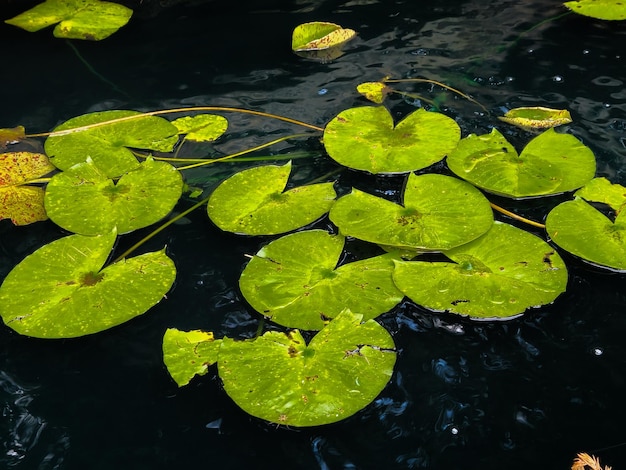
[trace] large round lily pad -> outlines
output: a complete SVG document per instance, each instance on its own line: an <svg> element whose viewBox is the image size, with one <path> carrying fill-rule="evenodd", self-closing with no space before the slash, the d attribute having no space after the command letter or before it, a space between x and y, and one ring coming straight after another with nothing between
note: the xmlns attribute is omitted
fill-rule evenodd
<svg viewBox="0 0 626 470"><path fill-rule="evenodd" d="M416 175L410 173L404 192L404 205L400 205L355 189L349 194L338 199L330 213L330 220L338 226L342 234L379 244L402 248L437 251L450 249L475 239L490 229L493 221L493 213L488 200L483 196L481 192L469 184L456 178L434 174Z"/></svg>
<svg viewBox="0 0 626 470"><path fill-rule="evenodd" d="M440 160L455 148L460 138L460 129L454 120L440 113L430 112L420 109L407 116L394 127L393 118L385 107L376 107L368 106L348 109L340 113L328 123L324 131L323 142L329 156L344 166L373 173L402 173L422 169Z"/></svg>
<svg viewBox="0 0 626 470"><path fill-rule="evenodd" d="M66 171L55 175L48 184L45 195L45 206L49 217L58 225L72 232L87 235L95 235L109 232L116 226L119 233L126 233L153 224L167 215L173 208L181 196L183 184L180 174L171 164L148 159L135 169L125 174L115 183L96 167L91 160L74 166Z"/></svg>
<svg viewBox="0 0 626 470"><path fill-rule="evenodd" d="M211 195L207 208L210 219L222 230L246 235L270 235L288 232L309 224L326 214L334 202L336 195L332 183L321 183L297 187L285 191L291 168L291 162L281 166L267 165L248 169L237 173L220 184Z"/></svg>
<svg viewBox="0 0 626 470"><path fill-rule="evenodd" d="M472 242L444 253L454 262L397 261L393 279L399 288L411 299L418 304L435 311L447 311L468 316L474 319L506 319L516 317L529 308L551 303L565 290L567 282L567 269L562 259L551 246L536 236L507 224L495 222L490 231Z"/></svg>
<svg viewBox="0 0 626 470"><path fill-rule="evenodd" d="M123 323L143 313L160 301L170 288L175 278L176 271L173 263L163 251L144 254L117 262L102 269L117 236L112 233L95 237L72 235L47 244L27 257L8 274L0 288L0 314L7 326L24 335L42 338L70 338L96 333Z"/></svg>
<svg viewBox="0 0 626 470"><path fill-rule="evenodd" d="M385 255L345 264L336 268L344 246L344 237L331 235L321 230L312 230L287 235L270 243L261 249L247 265L242 274L239 283L242 293L251 306L273 321L285 326L309 330L319 330L345 308L362 313L364 319L370 319L390 310L403 299L403 295L392 281L393 255Z"/></svg>
<svg viewBox="0 0 626 470"><path fill-rule="evenodd" d="M54 131L67 131L61 135L53 135L46 140L45 149L53 164L61 170L66 170L76 164L85 162L89 156L98 168L109 178L117 177L139 166L139 162L130 149L134 148L166 152L171 152L178 139L178 129L167 120L156 116L144 116L134 111L117 110L91 113L73 118L58 126ZM84 130L70 131L71 129L118 119L128 118L132 116L139 117L101 125Z"/></svg>
<svg viewBox="0 0 626 470"><path fill-rule="evenodd" d="M347 418L362 409L374 400L387 384L393 372L396 356L393 339L385 329L372 319L360 324L361 316L346 310L317 334L308 345L297 329L287 334L273 331L268 332L252 341L236 341L229 338L223 338L218 360L218 372L227 393L242 409L252 415L271 422L292 426L314 426L331 423Z"/></svg>
<svg viewBox="0 0 626 470"><path fill-rule="evenodd" d="M549 129L530 141L520 155L499 131L494 128L490 134L477 136L473 134L461 140L457 148L447 157L447 164L455 174L477 186L495 194L516 198L555 194L576 189L584 185L595 176L595 158L592 151L572 135L555 133L554 129Z"/></svg>

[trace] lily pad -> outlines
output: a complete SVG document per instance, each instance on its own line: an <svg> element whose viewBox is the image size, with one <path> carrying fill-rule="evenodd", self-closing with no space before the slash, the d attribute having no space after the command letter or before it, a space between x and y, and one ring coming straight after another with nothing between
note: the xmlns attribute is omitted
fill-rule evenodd
<svg viewBox="0 0 626 470"><path fill-rule="evenodd" d="M622 211L626 203L626 187L618 184L613 184L607 179L602 177L600 178L595 178L588 183L576 192L574 196L578 196L588 201L600 202L606 204L618 213Z"/></svg>
<svg viewBox="0 0 626 470"><path fill-rule="evenodd" d="M0 150L6 149L8 145L16 143L20 141L25 138L25 128L22 126L17 126L13 128L0 128Z"/></svg>
<svg viewBox="0 0 626 470"><path fill-rule="evenodd" d="M85 235L94 235L108 233L116 226L119 234L128 232L151 225L166 216L173 208L182 194L183 182L179 172L170 164L147 159L135 169L125 174L115 183L96 167L91 160L74 166L66 171L57 174L50 181L46 189L45 202L46 211L53 222L69 231Z"/></svg>
<svg viewBox="0 0 626 470"><path fill-rule="evenodd" d="M551 210L546 219L546 230L554 243L569 252L594 264L602 266L619 271L626 271L626 211L621 211L613 221L578 196L575 200L562 203Z"/></svg>
<svg viewBox="0 0 626 470"><path fill-rule="evenodd" d="M10 218L15 225L24 225L48 219L44 207L44 188L28 185L29 182L47 174L56 169L44 154L28 152L12 152L0 154L0 220Z"/></svg>
<svg viewBox="0 0 626 470"><path fill-rule="evenodd" d="M247 169L235 174L220 184L211 195L207 208L210 219L222 230L247 235L270 235L288 232L312 223L327 213L334 202L336 195L332 183L322 183L296 187L284 192L291 169L291 161L282 166L268 165Z"/></svg>
<svg viewBox="0 0 626 470"><path fill-rule="evenodd" d="M139 162L130 149L134 148L164 152L171 152L178 140L178 129L167 120L156 116L146 116L134 111L117 110L92 113L72 118L53 130L61 135L50 136L45 143L45 149L53 164L61 170L67 170L75 164L84 163L89 156L96 166L110 178L117 177L138 167ZM86 129L75 129L83 126L93 126ZM107 123L118 119L118 122Z"/></svg>
<svg viewBox="0 0 626 470"><path fill-rule="evenodd" d="M93 334L116 326L144 313L161 300L170 288L175 278L176 272L173 262L161 251L144 254L117 262L102 269L116 239L115 231L109 234L92 237L73 235L49 243L28 256L9 273L0 288L0 314L7 326L21 334L41 338L69 338Z"/></svg>
<svg viewBox="0 0 626 470"><path fill-rule="evenodd" d="M178 128L180 134L186 134L186 139L199 142L210 142L216 140L226 132L228 125L227 119L219 115L207 114L192 116L186 116L172 121L172 124Z"/></svg>
<svg viewBox="0 0 626 470"><path fill-rule="evenodd" d="M278 424L300 427L328 424L347 418L365 407L375 399L390 380L396 358L393 340L387 331L372 319L361 324L361 315L346 311L331 322L307 344L298 329L286 334L274 331L268 332L252 341L237 341L224 337L219 355L218 371L226 392L244 411L259 418Z"/></svg>
<svg viewBox="0 0 626 470"><path fill-rule="evenodd" d="M563 3L565 6L574 12L582 15L605 20L626 20L626 4L621 0L581 0L579 1L571 1Z"/></svg>
<svg viewBox="0 0 626 470"><path fill-rule="evenodd" d="M394 127L393 119L388 110L382 106L376 107L369 106L348 109L340 113L327 124L323 137L324 146L330 157L344 166L373 173L403 173L421 169L439 161L456 147L460 138L460 129L454 120L440 113L430 112L420 109L410 114Z"/></svg>
<svg viewBox="0 0 626 470"><path fill-rule="evenodd" d="M502 121L527 130L547 129L572 122L571 116L568 110L558 110L550 108L540 107L520 107L508 111L505 115L498 118Z"/></svg>
<svg viewBox="0 0 626 470"><path fill-rule="evenodd" d="M349 194L338 199L330 212L330 220L338 226L342 234L382 245L390 245L398 248L434 251L446 250L467 243L488 231L491 227L493 220L493 213L488 200L483 196L481 192L469 184L456 178L435 174L416 175L410 173L404 192L404 204L400 205L355 189Z"/></svg>
<svg viewBox="0 0 626 470"><path fill-rule="evenodd" d="M385 96L389 93L389 88L385 83L379 82L365 82L367 83L362 83L357 86L357 91L364 96L369 100L375 103L380 104L384 101Z"/></svg>
<svg viewBox="0 0 626 470"><path fill-rule="evenodd" d="M403 299L403 295L393 283L392 276L394 255L384 255L337 266L344 246L344 237L331 235L321 230L312 230L287 235L271 242L260 250L245 267L239 282L241 292L252 307L273 321L285 326L309 330L319 330L346 308L361 312L366 321L390 310Z"/></svg>
<svg viewBox="0 0 626 470"><path fill-rule="evenodd" d="M46 1L15 17L4 22L32 32L57 24L54 30L54 36L60 38L90 40L102 40L114 33L128 22L133 13L131 9L116 3L97 0L46 0Z"/></svg>
<svg viewBox="0 0 626 470"><path fill-rule="evenodd" d="M186 332L173 328L168 328L163 338L163 354L164 362L171 376L179 387L186 385L197 375L206 375L209 366L217 362L221 340L215 340L213 333L196 330Z"/></svg>
<svg viewBox="0 0 626 470"><path fill-rule="evenodd" d="M474 319L509 319L521 315L526 309L552 303L567 287L567 270L563 261L553 248L538 237L507 224L495 222L490 231L476 240L444 253L454 262L397 261L394 276L395 283L408 297L418 304L435 311L446 311L468 316Z"/></svg>
<svg viewBox="0 0 626 470"><path fill-rule="evenodd" d="M292 36L292 50L297 52L302 51L314 51L326 49L339 46L351 40L356 36L356 31L349 29L345 29L336 24L327 22L312 22L298 25L294 30Z"/></svg>
<svg viewBox="0 0 626 470"><path fill-rule="evenodd" d="M460 177L481 188L492 193L508 197L518 198L556 194L576 189L584 185L594 177L596 168L595 159L592 151L572 135L555 133L554 129L549 129L530 141L519 156L515 150L502 134L494 128L490 134L478 136L473 134L461 140L457 148L447 158L448 167Z"/></svg>

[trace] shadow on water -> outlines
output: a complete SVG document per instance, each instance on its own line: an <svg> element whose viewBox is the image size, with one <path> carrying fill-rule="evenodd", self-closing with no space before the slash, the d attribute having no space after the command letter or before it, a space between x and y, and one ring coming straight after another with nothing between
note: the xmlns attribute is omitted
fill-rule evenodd
<svg viewBox="0 0 626 470"><path fill-rule="evenodd" d="M208 465L223 468L352 468L483 469L569 468L577 452L596 453L606 465L626 464L626 412L624 407L626 306L624 276L603 272L562 253L570 271L569 289L556 302L511 321L474 323L452 315L431 313L407 301L380 319L400 349L393 381L369 407L343 422L311 429L293 429L266 424L243 413L224 393L214 370L178 390L161 363L161 339L166 327L211 330L218 336L245 337L255 333L259 319L242 300L235 286L248 254L268 240L220 233L200 210L152 240L144 249L157 250L165 245L178 267L178 279L167 300L132 322L91 337L48 342L20 337L7 328L0 329L0 392L2 407L0 467L27 469L166 469ZM87 112L114 108L146 110L197 105L239 106L285 115L322 126L344 108L368 104L354 92L357 84L386 76L431 78L463 90L490 109L491 116L469 102L424 85L405 88L438 99L442 110L460 123L464 134L488 132L495 125L520 149L533 135L503 126L493 117L509 107L537 105L571 109L575 121L562 129L582 139L598 157L598 174L626 185L625 24L600 22L571 15L541 23L564 12L559 2L545 0L517 1L295 1L257 2L147 2L128 26L101 43L74 43L77 51L108 83L95 76L64 41L52 39L49 29L33 35L2 26L0 39L10 45L5 60L13 73L4 75L3 89L16 91L3 96L2 128L22 124L31 132L46 131L65 119ZM333 21L360 32L341 58L325 64L301 60L289 51L290 32L297 24L315 20ZM64 235L49 222L17 229L0 222L0 277L41 244ZM216 148L225 153L261 143L294 131L283 123L230 115L232 135ZM295 177L304 180L334 168L321 158L297 160ZM559 197L520 202L520 209L540 221ZM397 119L423 103L393 95L387 103ZM368 188L374 180L356 172L343 172L339 184ZM315 139L301 144L281 144L275 151L320 150ZM384 182L385 193L394 198L402 186L390 178ZM221 172L197 173L194 177L222 179L231 168ZM141 233L122 241L130 246ZM183 200L176 211L190 206Z"/></svg>

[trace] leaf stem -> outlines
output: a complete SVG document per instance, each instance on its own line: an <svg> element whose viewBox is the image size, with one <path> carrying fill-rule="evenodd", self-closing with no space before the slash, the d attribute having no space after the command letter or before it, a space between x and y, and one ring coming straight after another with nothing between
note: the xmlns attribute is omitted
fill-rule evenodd
<svg viewBox="0 0 626 470"><path fill-rule="evenodd" d="M540 228L545 229L545 225L531 220L518 215L499 206L495 204L490 202L491 207L495 210L516 220L523 222L532 226Z"/></svg>

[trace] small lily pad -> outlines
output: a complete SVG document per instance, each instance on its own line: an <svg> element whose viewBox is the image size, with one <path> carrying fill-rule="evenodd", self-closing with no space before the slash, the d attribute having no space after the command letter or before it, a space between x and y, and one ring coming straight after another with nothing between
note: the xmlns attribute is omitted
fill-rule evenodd
<svg viewBox="0 0 626 470"><path fill-rule="evenodd" d="M6 149L8 145L16 143L20 141L25 138L25 128L22 126L17 126L14 128L0 128L0 150Z"/></svg>
<svg viewBox="0 0 626 470"><path fill-rule="evenodd" d="M384 83L380 82L365 82L367 83L362 83L357 86L357 91L371 101L378 104L382 103L389 90L388 86Z"/></svg>
<svg viewBox="0 0 626 470"><path fill-rule="evenodd" d="M474 319L510 319L522 314L526 309L551 303L565 290L567 282L567 270L563 261L553 248L538 237L507 224L495 222L490 231L476 240L444 253L454 262L397 261L394 276L395 283L409 298L418 304L435 311L446 311L468 316Z"/></svg>
<svg viewBox="0 0 626 470"><path fill-rule="evenodd" d="M134 111L117 110L92 113L72 118L53 130L61 135L50 136L45 143L45 149L53 164L61 170L67 170L75 164L84 163L87 157L91 158L96 166L110 178L117 177L138 167L139 162L130 149L133 148L166 152L172 151L178 139L178 129L167 120L156 116L146 116ZM87 129L75 129L83 126L94 126ZM106 122L120 119L118 122Z"/></svg>
<svg viewBox="0 0 626 470"><path fill-rule="evenodd" d="M170 164L147 159L135 169L125 174L115 183L96 167L91 160L74 166L69 169L54 176L48 184L45 197L45 207L51 220L68 231L85 235L95 235L110 232L115 226L120 234L128 232L151 225L166 216L173 208L182 194L183 182L179 172Z"/></svg>
<svg viewBox="0 0 626 470"><path fill-rule="evenodd" d="M324 132L323 143L330 157L344 166L373 173L403 173L421 169L436 163L455 148L460 138L460 129L454 120L440 113L430 112L420 109L410 114L394 127L393 119L388 110L382 106L376 107L369 106L348 109L341 112L327 124Z"/></svg>
<svg viewBox="0 0 626 470"><path fill-rule="evenodd" d="M320 229L290 234L273 241L261 249L245 267L239 282L242 293L251 306L271 320L284 326L310 330L319 330L346 308L361 312L366 321L390 310L403 299L403 295L393 283L392 276L394 255L384 255L337 266L344 246L344 237L331 235Z"/></svg>
<svg viewBox="0 0 626 470"><path fill-rule="evenodd" d="M311 22L297 26L294 30L292 36L292 50L297 52L304 51L314 51L326 49L339 46L351 40L356 36L356 31L349 29L345 29L338 25L333 23L323 22Z"/></svg>
<svg viewBox="0 0 626 470"><path fill-rule="evenodd" d="M332 183L321 183L297 187L285 191L291 168L291 162L281 166L268 165L247 169L235 174L220 184L211 195L207 208L210 219L222 230L246 235L270 235L288 232L312 223L327 213L334 202L336 195Z"/></svg>
<svg viewBox="0 0 626 470"><path fill-rule="evenodd" d="M353 189L351 193L338 199L329 214L332 222L339 227L341 233L346 236L350 236L382 245L389 245L397 248L436 251L447 250L466 243L480 236L490 229L493 221L493 213L488 200L476 188L457 178L435 174L416 175L410 173L403 196L404 201L402 205Z"/></svg>
<svg viewBox="0 0 626 470"><path fill-rule="evenodd" d="M197 375L206 375L209 366L217 362L221 340L215 340L213 333L196 330L186 332L173 328L168 328L163 338L163 354L164 362L171 376L179 387L186 385Z"/></svg>
<svg viewBox="0 0 626 470"><path fill-rule="evenodd" d="M558 110L550 108L540 107L520 107L508 111L505 115L498 118L502 121L527 130L547 129L572 122L571 116L568 110Z"/></svg>
<svg viewBox="0 0 626 470"><path fill-rule="evenodd" d="M93 334L116 326L144 313L163 298L173 283L176 273L173 263L163 251L147 253L112 264L102 269L116 239L115 231L108 234L92 237L73 235L59 239L40 248L20 262L6 277L0 289L0 314L8 327L23 335L41 338L69 338Z"/></svg>
<svg viewBox="0 0 626 470"><path fill-rule="evenodd" d="M4 22L21 28L27 31L32 32L57 24L53 33L56 38L91 40L95 41L104 39L114 33L128 22L133 13L131 9L116 3L97 0L46 0L46 1L15 17Z"/></svg>
<svg viewBox="0 0 626 470"><path fill-rule="evenodd" d="M448 167L458 176L481 188L492 193L508 197L518 198L556 194L577 189L584 185L594 177L596 167L595 158L592 151L572 135L555 133L554 129L549 129L530 141L520 155L499 131L494 128L490 134L478 136L473 134L461 140L457 148L447 158Z"/></svg>
<svg viewBox="0 0 626 470"><path fill-rule="evenodd" d="M254 416L274 423L296 427L315 426L336 422L351 416L365 407L375 399L388 383L393 372L396 356L393 339L385 329L372 319L361 324L361 316L346 310L323 329L307 344L298 329L286 334L274 331L268 332L254 340L240 341L224 338L219 352L218 372L226 392L243 410Z"/></svg>
<svg viewBox="0 0 626 470"><path fill-rule="evenodd" d="M210 114L203 114L194 116L186 116L172 121L172 124L178 128L180 134L186 134L186 139L198 142L210 142L216 140L226 132L228 125L227 119L222 116Z"/></svg>
<svg viewBox="0 0 626 470"><path fill-rule="evenodd" d="M626 5L623 0L581 0L579 1L571 1L563 3L565 6L574 12L582 15L605 20L626 20Z"/></svg>
<svg viewBox="0 0 626 470"><path fill-rule="evenodd" d="M602 266L619 271L626 271L626 211L621 211L613 221L578 196L575 200L562 203L551 210L546 219L546 230L554 243L569 252L594 264Z"/></svg>

